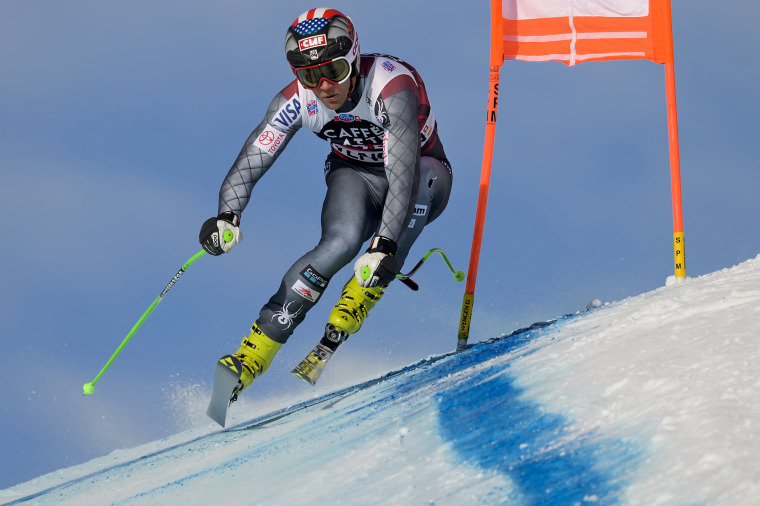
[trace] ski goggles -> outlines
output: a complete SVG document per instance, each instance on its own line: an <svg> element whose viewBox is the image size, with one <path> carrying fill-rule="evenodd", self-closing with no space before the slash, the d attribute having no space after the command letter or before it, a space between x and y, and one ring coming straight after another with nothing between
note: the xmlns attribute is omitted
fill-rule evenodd
<svg viewBox="0 0 760 506"><path fill-rule="evenodd" d="M292 68L293 72L304 87L312 90L318 88L323 79L336 84L341 84L347 80L351 73L351 65L347 58L340 57L328 62L306 67Z"/></svg>

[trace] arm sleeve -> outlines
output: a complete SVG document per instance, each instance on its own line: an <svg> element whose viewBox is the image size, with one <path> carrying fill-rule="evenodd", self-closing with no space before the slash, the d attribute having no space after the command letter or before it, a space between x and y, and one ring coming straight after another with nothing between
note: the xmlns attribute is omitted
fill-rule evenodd
<svg viewBox="0 0 760 506"><path fill-rule="evenodd" d="M385 99L384 103L389 123L384 140L385 170L389 188L384 205L381 226L377 234L389 238L398 243L403 232L412 214L419 183L420 141L418 114L419 100L412 91L406 89L398 92Z"/></svg>
<svg viewBox="0 0 760 506"><path fill-rule="evenodd" d="M253 188L258 181L268 170L302 124L300 117L284 130L273 126L275 117L280 109L289 101L282 93L278 93L271 103L264 119L251 133L223 182L219 193L218 214L228 211L240 215L247 205ZM272 154L260 148L257 144L257 140L267 130L284 133L283 139L278 139L279 143Z"/></svg>

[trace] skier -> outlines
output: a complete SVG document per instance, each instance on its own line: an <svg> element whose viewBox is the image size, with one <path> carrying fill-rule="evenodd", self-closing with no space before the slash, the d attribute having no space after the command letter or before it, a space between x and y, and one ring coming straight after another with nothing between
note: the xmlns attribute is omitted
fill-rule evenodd
<svg viewBox="0 0 760 506"><path fill-rule="evenodd" d="M369 312L382 296L384 290L398 274L411 247L424 227L438 217L447 205L452 181L451 169L443 149L423 81L414 68L398 58L377 54L360 55L358 35L350 18L335 9L317 8L301 14L286 31L285 53L296 79L274 97L262 122L253 130L222 184L219 195L218 216L205 220L198 237L205 250L212 255L227 253L241 241L240 220L256 183L267 171L300 128L308 128L332 145L324 166L327 190L321 213L321 237L316 247L297 260L283 277L278 291L268 300L235 354L244 367L237 392L248 386L271 365L272 359L321 296L333 276L359 253L364 242L371 238L368 250L355 261L354 272L329 317L328 329L343 339L359 330Z"/></svg>

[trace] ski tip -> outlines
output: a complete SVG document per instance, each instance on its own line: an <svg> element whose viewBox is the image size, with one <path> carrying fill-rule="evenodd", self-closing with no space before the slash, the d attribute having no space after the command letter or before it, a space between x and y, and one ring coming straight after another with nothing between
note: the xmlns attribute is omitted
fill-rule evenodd
<svg viewBox="0 0 760 506"><path fill-rule="evenodd" d="M83 395L85 396L94 392L94 384L91 382L83 385Z"/></svg>
<svg viewBox="0 0 760 506"><path fill-rule="evenodd" d="M313 380L308 376L302 373L296 369L295 369L291 371L291 375L292 374L312 386L315 386L316 382L316 381Z"/></svg>
<svg viewBox="0 0 760 506"><path fill-rule="evenodd" d="M237 357L230 355L226 355L217 362L214 378L212 393L206 415L221 426L225 428L227 411L230 405L236 397L235 395L240 381L240 375L242 371L242 365L240 361Z"/></svg>

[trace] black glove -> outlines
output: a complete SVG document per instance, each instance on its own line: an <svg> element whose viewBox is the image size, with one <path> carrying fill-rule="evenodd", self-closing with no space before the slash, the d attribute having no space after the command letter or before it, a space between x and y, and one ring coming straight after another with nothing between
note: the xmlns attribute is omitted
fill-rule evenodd
<svg viewBox="0 0 760 506"><path fill-rule="evenodd" d="M400 270L401 266L397 259L394 256L397 250L397 244L392 240L382 236L375 236L372 240L368 249L356 262L354 266L355 277L360 286L365 287L388 286L393 280Z"/></svg>
<svg viewBox="0 0 760 506"><path fill-rule="evenodd" d="M205 251L212 255L216 256L228 252L242 240L242 233L238 227L239 221L239 216L229 211L221 214L217 217L210 218L203 223L199 235L199 241Z"/></svg>

